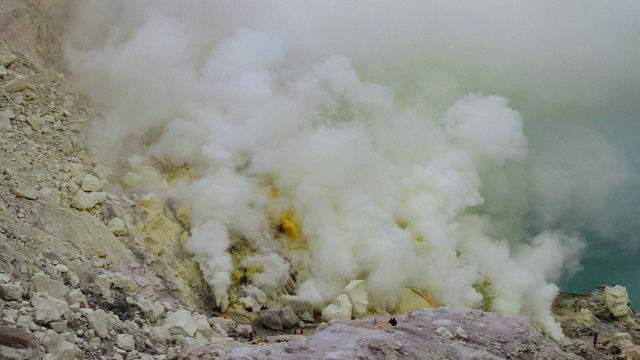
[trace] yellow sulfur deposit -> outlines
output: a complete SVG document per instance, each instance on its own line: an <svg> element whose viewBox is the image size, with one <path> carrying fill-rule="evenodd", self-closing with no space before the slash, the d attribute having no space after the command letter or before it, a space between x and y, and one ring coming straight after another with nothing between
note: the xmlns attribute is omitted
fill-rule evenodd
<svg viewBox="0 0 640 360"><path fill-rule="evenodd" d="M170 185L184 178L188 178L191 170L189 164L185 163L184 165L178 166L165 167L161 170L166 180L167 180Z"/></svg>
<svg viewBox="0 0 640 360"><path fill-rule="evenodd" d="M295 238L299 237L300 233L299 227L294 217L293 213L289 212L285 212L287 213L282 214L280 218L280 226L283 232L290 238Z"/></svg>
<svg viewBox="0 0 640 360"><path fill-rule="evenodd" d="M433 307L431 301L430 303L430 298L423 296L427 293L422 294L418 294L413 290L409 288L404 288L399 295L399 302L395 309L397 313L407 313L414 310L422 308L429 308Z"/></svg>
<svg viewBox="0 0 640 360"><path fill-rule="evenodd" d="M188 240L189 234L178 221L172 218L169 210L159 198L153 194L148 194L142 197L139 208L141 212L136 227L137 236L144 244L146 253L155 255L155 260L150 260L148 266L152 267L157 273L162 274L163 278L169 283L175 293L187 301L194 302L203 302L209 292L209 288L204 280L197 264L182 248L182 244Z"/></svg>
<svg viewBox="0 0 640 360"><path fill-rule="evenodd" d="M482 296L482 302L480 308L485 311L491 311L493 308L495 298L495 294L493 288L491 280L487 278L485 278L482 283L475 284L474 287Z"/></svg>

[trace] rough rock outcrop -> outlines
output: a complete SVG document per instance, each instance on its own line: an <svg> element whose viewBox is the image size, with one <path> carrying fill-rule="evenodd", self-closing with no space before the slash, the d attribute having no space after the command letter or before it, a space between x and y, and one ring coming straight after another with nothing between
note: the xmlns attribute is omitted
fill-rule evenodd
<svg viewBox="0 0 640 360"><path fill-rule="evenodd" d="M512 318L507 318L477 310L469 310L458 307L445 307L436 309L423 309L395 317L397 323L394 327L389 322L389 316L372 316L350 321L335 321L321 329L311 337L292 336L273 339L274 343L256 345L222 342L195 348L180 355L180 359L202 358L207 359L232 358L287 359L521 359L582 359L576 355L565 352L557 345L544 337L526 321ZM451 336L442 336L436 331L443 327Z"/></svg>

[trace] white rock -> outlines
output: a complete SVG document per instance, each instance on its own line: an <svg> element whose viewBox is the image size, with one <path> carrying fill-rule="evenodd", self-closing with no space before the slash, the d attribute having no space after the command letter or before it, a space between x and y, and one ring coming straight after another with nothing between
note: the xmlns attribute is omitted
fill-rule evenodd
<svg viewBox="0 0 640 360"><path fill-rule="evenodd" d="M454 330L454 334L458 337L463 339L467 339L468 337L467 333L466 332L463 328L458 326Z"/></svg>
<svg viewBox="0 0 640 360"><path fill-rule="evenodd" d="M322 312L322 316L323 320L327 321L334 320L350 320L352 313L352 306L347 295L341 294L335 299L333 303L327 306Z"/></svg>
<svg viewBox="0 0 640 360"><path fill-rule="evenodd" d="M234 331L237 325L234 320L218 317L212 317L207 320L212 327L214 331L218 332L221 336L226 337L230 333Z"/></svg>
<svg viewBox="0 0 640 360"><path fill-rule="evenodd" d="M44 324L60 320L64 314L70 310L67 302L44 294L39 294L37 293L32 296L31 303L34 309L34 320L40 324Z"/></svg>
<svg viewBox="0 0 640 360"><path fill-rule="evenodd" d="M99 204L103 202L107 199L107 192L94 192L88 193L81 190L78 190L74 196L70 204L73 207L77 209L82 210L90 209Z"/></svg>
<svg viewBox="0 0 640 360"><path fill-rule="evenodd" d="M4 86L4 90L10 93L18 92L23 90L30 86L29 85L26 78L25 77L20 75L16 75L15 77Z"/></svg>
<svg viewBox="0 0 640 360"><path fill-rule="evenodd" d="M100 349L102 346L102 341L100 337L92 337L88 342L88 344L91 348L96 349Z"/></svg>
<svg viewBox="0 0 640 360"><path fill-rule="evenodd" d="M440 327L436 329L435 332L443 338L446 339L451 339L454 337L452 333L447 329L444 327Z"/></svg>
<svg viewBox="0 0 640 360"><path fill-rule="evenodd" d="M212 336L221 337L226 337L230 336L228 334L220 324L216 323L211 324L210 322L213 332Z"/></svg>
<svg viewBox="0 0 640 360"><path fill-rule="evenodd" d="M17 320L18 316L18 309L5 309L3 315L4 315L3 320L9 323L15 324Z"/></svg>
<svg viewBox="0 0 640 360"><path fill-rule="evenodd" d="M0 43L0 64L4 67L6 67L13 63L17 58L17 56L10 51L6 44L2 43L1 45Z"/></svg>
<svg viewBox="0 0 640 360"><path fill-rule="evenodd" d="M52 322L49 324L50 328L60 334L69 331L69 329L67 325L67 321L58 321L56 322Z"/></svg>
<svg viewBox="0 0 640 360"><path fill-rule="evenodd" d="M25 315L27 314L23 315L19 315L17 318L16 323L19 327L21 327L25 329L34 330L39 329L39 326L34 323L31 315Z"/></svg>
<svg viewBox="0 0 640 360"><path fill-rule="evenodd" d="M43 118L38 116L28 116L27 118L27 122L34 131L38 131L41 129L45 122Z"/></svg>
<svg viewBox="0 0 640 360"><path fill-rule="evenodd" d="M163 342L167 340L171 335L166 327L158 326L156 327L151 328L151 331L150 331L154 338L160 339Z"/></svg>
<svg viewBox="0 0 640 360"><path fill-rule="evenodd" d="M55 269L61 273L67 273L69 269L68 268L66 265L62 264L56 264L54 267Z"/></svg>
<svg viewBox="0 0 640 360"><path fill-rule="evenodd" d="M4 273L0 273L0 283L5 283L10 281L11 279L12 278L8 275Z"/></svg>
<svg viewBox="0 0 640 360"><path fill-rule="evenodd" d="M109 332L111 324L111 317L104 310L100 309L94 311L90 309L81 309L81 312L85 317L91 328L95 330L96 335L102 338L106 338L109 336Z"/></svg>
<svg viewBox="0 0 640 360"><path fill-rule="evenodd" d="M66 296L66 300L67 300L69 304L77 304L79 309L80 308L84 308L88 307L88 303L86 298L85 296L80 289L72 289Z"/></svg>
<svg viewBox="0 0 640 360"><path fill-rule="evenodd" d="M213 335L213 331L208 321L206 316L201 314L196 314L194 315L193 316L193 321L197 329L197 332L201 334L205 337L210 339Z"/></svg>
<svg viewBox="0 0 640 360"><path fill-rule="evenodd" d="M61 359L70 360L81 359L83 356L82 352L77 346L70 342L64 339L63 337L52 330L48 330L45 334L41 339L41 342L44 346L48 354L53 355L53 359Z"/></svg>
<svg viewBox="0 0 640 360"><path fill-rule="evenodd" d="M46 293L50 295L59 299L65 299L65 297L69 292L69 288L61 282L53 279L42 273L34 274L33 281L33 288L35 292L42 293Z"/></svg>
<svg viewBox="0 0 640 360"><path fill-rule="evenodd" d="M119 334L116 338L116 345L120 348L127 351L131 351L135 350L135 340L133 335L129 334Z"/></svg>
<svg viewBox="0 0 640 360"><path fill-rule="evenodd" d="M90 174L86 174L82 180L81 185L81 189L88 192L93 192L100 191L102 188L102 184L100 180L96 177Z"/></svg>
<svg viewBox="0 0 640 360"><path fill-rule="evenodd" d="M79 285L80 281L78 276L75 272L69 271L68 270L65 274L65 280L69 285L73 287L77 287Z"/></svg>
<svg viewBox="0 0 640 360"><path fill-rule="evenodd" d="M23 183L18 183L20 184L15 184L11 186L10 187L11 192L18 197L26 198L27 199L31 200L35 200L40 196L39 192L35 189Z"/></svg>
<svg viewBox="0 0 640 360"><path fill-rule="evenodd" d="M138 306L152 323L154 323L160 319L165 312L165 308L162 303L157 301L149 302L145 300L141 300L143 301L138 302Z"/></svg>
<svg viewBox="0 0 640 360"><path fill-rule="evenodd" d="M149 281L146 277L142 276L135 276L134 279L139 286L141 287L145 287L149 285Z"/></svg>
<svg viewBox="0 0 640 360"><path fill-rule="evenodd" d="M193 337L198 329L198 327L189 311L183 309L170 313L166 318L163 326L167 329L171 335L182 335L186 336Z"/></svg>
<svg viewBox="0 0 640 360"><path fill-rule="evenodd" d="M0 296L5 300L12 301L20 301L24 293L24 289L20 284L12 283L7 283L3 284L0 284Z"/></svg>
<svg viewBox="0 0 640 360"><path fill-rule="evenodd" d="M138 288L138 286L134 279L127 275L122 273L115 273L109 276L112 285L117 288L124 291L128 292L132 292Z"/></svg>
<svg viewBox="0 0 640 360"><path fill-rule="evenodd" d="M243 336L253 333L253 329L251 325L252 324L239 324L235 327L235 331L238 335Z"/></svg>
<svg viewBox="0 0 640 360"><path fill-rule="evenodd" d="M10 120L8 116L3 112L0 112L0 130L10 130L12 129L12 125Z"/></svg>
<svg viewBox="0 0 640 360"><path fill-rule="evenodd" d="M128 234L128 231L123 220L121 218L115 217L109 221L108 226L114 235L119 236L124 236Z"/></svg>
<svg viewBox="0 0 640 360"><path fill-rule="evenodd" d="M0 77L2 77L6 76L8 72L7 71L5 67L1 65L0 66Z"/></svg>
<svg viewBox="0 0 640 360"><path fill-rule="evenodd" d="M352 306L352 314L355 316L362 316L366 314L369 305L366 284L364 280L353 280L343 289L342 293L348 296L350 302Z"/></svg>

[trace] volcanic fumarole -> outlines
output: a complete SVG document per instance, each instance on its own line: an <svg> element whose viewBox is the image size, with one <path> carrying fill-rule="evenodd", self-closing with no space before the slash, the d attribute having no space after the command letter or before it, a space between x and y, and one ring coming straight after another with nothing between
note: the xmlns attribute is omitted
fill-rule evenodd
<svg viewBox="0 0 640 360"><path fill-rule="evenodd" d="M364 279L372 308L396 311L407 288L437 303L489 307L503 315L524 315L554 338L563 335L548 309L559 288L553 283L578 269L587 233L603 239L618 239L638 229L638 222L627 215L637 208L637 201L620 201L620 194L638 187L633 162L624 154L629 145L623 139L614 145L604 129L621 124L611 115L637 114L640 56L635 17L640 6L637 2L457 2L378 2L114 1L78 1L67 32L65 49L72 76L103 107L103 120L94 127L93 142L106 161L124 170L121 175L128 186L152 189L174 204L190 225L191 236L187 243L222 309L235 301L269 303L295 277L295 292L320 308L331 302L350 280ZM242 247L243 257L232 253Z"/></svg>

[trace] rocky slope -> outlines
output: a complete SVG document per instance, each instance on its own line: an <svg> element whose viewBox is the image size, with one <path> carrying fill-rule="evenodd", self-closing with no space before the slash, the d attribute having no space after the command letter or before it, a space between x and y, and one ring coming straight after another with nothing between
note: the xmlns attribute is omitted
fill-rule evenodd
<svg viewBox="0 0 640 360"><path fill-rule="evenodd" d="M233 312L218 313L196 264L182 246L190 231L178 212L153 194L130 192L119 183L120 174L96 162L87 133L97 114L89 100L73 88L60 69L60 48L56 41L68 1L5 1L0 6L0 25L3 41L0 50L0 359L103 359L244 358L339 359L345 358L510 359L640 358L638 328L624 293L616 287L586 295L562 295L554 308L569 340L561 346L546 339L526 322L479 311L451 307L417 311L400 316L382 315L350 321L334 321L320 325L322 313L315 313L310 304L292 296L284 296L273 309L235 308ZM129 172L141 171L134 158L128 162Z"/></svg>

